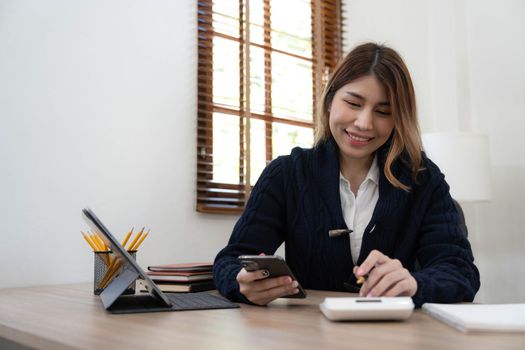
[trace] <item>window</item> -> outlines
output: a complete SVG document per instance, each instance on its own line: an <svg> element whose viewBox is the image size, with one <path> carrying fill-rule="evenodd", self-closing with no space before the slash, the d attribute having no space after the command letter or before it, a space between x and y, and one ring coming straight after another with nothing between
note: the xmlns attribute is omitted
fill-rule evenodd
<svg viewBox="0 0 525 350"><path fill-rule="evenodd" d="M333 70L342 52L342 21L340 0L203 0L198 2L198 93L197 138L197 211L228 213L242 211L251 189L266 164L279 155L288 154L294 146L311 147L313 142L314 112L316 108L316 96L320 94L327 77Z"/></svg>

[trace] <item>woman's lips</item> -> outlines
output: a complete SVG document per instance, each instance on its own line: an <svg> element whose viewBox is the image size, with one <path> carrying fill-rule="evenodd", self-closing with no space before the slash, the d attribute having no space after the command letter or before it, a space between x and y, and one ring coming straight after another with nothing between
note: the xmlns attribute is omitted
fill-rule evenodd
<svg viewBox="0 0 525 350"><path fill-rule="evenodd" d="M354 134L349 132L345 130L345 131L349 138L349 142L351 145L358 146L363 146L368 145L373 138L374 137L366 137L359 135Z"/></svg>

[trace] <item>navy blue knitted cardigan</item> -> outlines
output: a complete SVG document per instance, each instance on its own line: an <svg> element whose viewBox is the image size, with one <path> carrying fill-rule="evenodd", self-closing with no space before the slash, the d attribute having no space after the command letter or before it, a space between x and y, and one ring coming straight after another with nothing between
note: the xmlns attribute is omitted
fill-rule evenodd
<svg viewBox="0 0 525 350"><path fill-rule="evenodd" d="M348 236L333 238L328 237L328 230L346 228L340 201L338 148L334 140L330 140L311 149L295 148L289 156L278 157L266 167L253 189L245 210L235 226L227 246L217 254L214 265L214 279L219 292L231 300L249 302L239 291L236 275L241 268L236 258L243 254L272 254L285 241L286 261L303 287L310 289L345 291L355 280ZM379 190L379 199L370 222L364 232L358 264L362 263L372 249L377 249L391 258L396 258L412 273L419 286L413 300L417 308L426 302L450 303L464 301L472 301L480 285L479 273L476 267L469 242L458 222L459 216L449 192L449 187L438 167L423 154L423 168L414 184L409 168L400 160L393 165L392 170L398 179L412 188L410 192L393 187L383 173L387 144L378 151L378 164L380 169Z"/></svg>

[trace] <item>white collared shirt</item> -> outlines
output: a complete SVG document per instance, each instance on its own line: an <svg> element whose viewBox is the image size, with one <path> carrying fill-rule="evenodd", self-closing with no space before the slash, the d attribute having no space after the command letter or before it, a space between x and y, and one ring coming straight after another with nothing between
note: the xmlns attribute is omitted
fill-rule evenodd
<svg viewBox="0 0 525 350"><path fill-rule="evenodd" d="M363 234L372 217L376 205L379 197L379 191L378 187L379 179L379 169L377 163L377 155L373 161L366 177L359 187L357 193L356 197L351 190L351 184L340 172L340 194L343 217L348 228L354 230L350 235L350 245L353 263L356 264L361 248Z"/></svg>

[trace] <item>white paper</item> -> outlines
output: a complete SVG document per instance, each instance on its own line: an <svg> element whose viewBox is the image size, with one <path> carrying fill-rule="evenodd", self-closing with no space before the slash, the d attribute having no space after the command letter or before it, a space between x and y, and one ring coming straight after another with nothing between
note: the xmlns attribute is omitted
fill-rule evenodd
<svg viewBox="0 0 525 350"><path fill-rule="evenodd" d="M437 319L464 332L476 331L521 332L525 332L525 304L447 304L425 303L421 308L426 312Z"/></svg>

